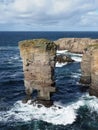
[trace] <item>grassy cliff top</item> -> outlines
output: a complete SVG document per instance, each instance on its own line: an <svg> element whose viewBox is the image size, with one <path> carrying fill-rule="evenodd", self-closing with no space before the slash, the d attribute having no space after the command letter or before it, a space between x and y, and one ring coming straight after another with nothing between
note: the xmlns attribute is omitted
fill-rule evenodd
<svg viewBox="0 0 98 130"><path fill-rule="evenodd" d="M91 45L88 46L88 48L98 49L98 43Z"/></svg>
<svg viewBox="0 0 98 130"><path fill-rule="evenodd" d="M30 39L32 40L27 40L21 41L19 42L19 46L26 47L30 45L34 46L38 46L45 45L49 43L54 43L52 41L45 39Z"/></svg>
<svg viewBox="0 0 98 130"><path fill-rule="evenodd" d="M56 46L54 42L46 39L34 39L30 40L26 40L22 41L19 42L19 47L21 48L25 48L23 49L28 48L29 48L29 47L42 49L47 50L52 50L56 48Z"/></svg>

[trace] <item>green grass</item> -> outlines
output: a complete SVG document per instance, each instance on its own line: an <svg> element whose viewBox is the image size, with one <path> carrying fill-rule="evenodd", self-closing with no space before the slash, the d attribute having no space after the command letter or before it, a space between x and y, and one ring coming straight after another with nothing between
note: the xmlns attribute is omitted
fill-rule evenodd
<svg viewBox="0 0 98 130"><path fill-rule="evenodd" d="M31 40L27 40L21 41L19 43L19 47L22 48L26 49L27 48L32 47L36 49L37 48L44 51L49 50L55 50L56 48L56 44L52 41L45 39L35 39Z"/></svg>
<svg viewBox="0 0 98 130"><path fill-rule="evenodd" d="M98 44L96 43L97 44L89 45L88 48L91 48L98 49Z"/></svg>

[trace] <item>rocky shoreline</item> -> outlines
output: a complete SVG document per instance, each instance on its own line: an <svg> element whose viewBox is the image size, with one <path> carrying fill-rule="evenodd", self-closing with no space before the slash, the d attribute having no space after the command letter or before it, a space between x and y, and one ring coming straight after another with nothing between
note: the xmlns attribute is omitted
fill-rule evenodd
<svg viewBox="0 0 98 130"><path fill-rule="evenodd" d="M80 82L86 85L86 84L90 86L89 88L89 92L90 94L98 97L98 80L97 82L98 76L98 39L82 38L63 38L55 41L54 42L46 39L39 39L27 40L19 42L20 54L23 61L24 80L26 95L27 95L24 101L22 102L27 102L31 97L33 91L35 88L38 92L38 94L37 101L45 105L45 104L49 104L45 106L49 106L52 105L51 97L51 93L55 92L54 70L54 69L56 61L57 62L61 63L68 62L75 62L71 58L65 55L60 55L56 56L56 50L67 50L70 52L78 53L80 54L82 53L83 55L81 65L81 69L82 73L81 77ZM46 101L48 103L43 103Z"/></svg>

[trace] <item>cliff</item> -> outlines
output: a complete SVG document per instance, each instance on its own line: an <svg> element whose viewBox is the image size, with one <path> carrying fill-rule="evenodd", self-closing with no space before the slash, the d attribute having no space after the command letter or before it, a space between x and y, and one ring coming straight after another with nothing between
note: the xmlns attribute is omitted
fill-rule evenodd
<svg viewBox="0 0 98 130"><path fill-rule="evenodd" d="M97 42L97 38L96 40L88 38L62 38L57 40L56 39L55 43L58 47L58 49L63 50L64 50L64 49L74 53L83 53L84 49L88 47L90 45L92 45L96 43Z"/></svg>
<svg viewBox="0 0 98 130"><path fill-rule="evenodd" d="M56 46L54 42L44 39L37 39L33 40L27 40L19 42L20 54L22 58L23 62L24 79L25 89L27 97L25 101L26 101L31 98L32 93L35 88L38 92L38 94L37 98L40 99L46 100L50 100L50 94L51 92L55 92L54 83L54 78L53 76L55 64L56 48Z"/></svg>
<svg viewBox="0 0 98 130"><path fill-rule="evenodd" d="M82 76L80 81L85 84L89 84L90 88L89 86L89 91L90 95L93 95L98 97L98 42L97 44L88 46L89 47L85 50L85 54L84 52L81 65L82 75Z"/></svg>

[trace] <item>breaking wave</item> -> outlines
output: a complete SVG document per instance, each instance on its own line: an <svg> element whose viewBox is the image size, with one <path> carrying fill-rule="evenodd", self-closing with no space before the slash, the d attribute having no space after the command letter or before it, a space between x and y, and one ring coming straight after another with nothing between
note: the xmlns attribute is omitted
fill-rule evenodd
<svg viewBox="0 0 98 130"><path fill-rule="evenodd" d="M35 120L35 119L40 120L57 125L64 125L71 124L76 120L77 116L77 112L80 107L86 105L92 111L97 111L98 113L98 100L97 98L93 96L89 96L87 93L86 95L84 95L76 102L64 106L58 102L55 102L53 106L49 108L44 107L43 105L35 104L31 104L31 100L30 102L29 100L27 104L23 104L21 101L17 101L14 105L12 109L6 112L0 112L0 122L26 122L30 121Z"/></svg>

